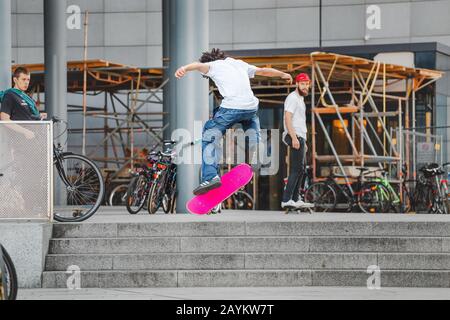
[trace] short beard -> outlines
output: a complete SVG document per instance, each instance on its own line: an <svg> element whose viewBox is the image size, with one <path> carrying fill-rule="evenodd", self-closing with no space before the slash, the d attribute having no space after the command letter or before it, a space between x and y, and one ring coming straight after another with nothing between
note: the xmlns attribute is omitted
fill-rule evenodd
<svg viewBox="0 0 450 320"><path fill-rule="evenodd" d="M300 96L305 97L309 95L309 90L306 91L306 93L301 90L298 88L297 87L297 91Z"/></svg>

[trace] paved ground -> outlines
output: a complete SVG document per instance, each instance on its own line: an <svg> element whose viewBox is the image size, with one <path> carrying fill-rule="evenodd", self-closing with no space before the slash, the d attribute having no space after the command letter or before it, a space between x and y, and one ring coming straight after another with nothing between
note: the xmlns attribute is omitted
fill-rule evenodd
<svg viewBox="0 0 450 320"><path fill-rule="evenodd" d="M369 290L365 288L310 287L285 288L151 288L109 289L83 289L77 290L55 289L20 289L18 296L18 300L338 300L395 300L399 299L406 300L450 300L450 289L432 288L382 288L378 290Z"/></svg>
<svg viewBox="0 0 450 320"><path fill-rule="evenodd" d="M289 221L344 221L348 222L353 221L361 222L372 221L380 222L387 221L412 221L423 222L450 221L450 215L414 214L373 214L351 213L302 213L298 214L294 213L286 214L282 211L248 211L226 210L219 214L215 215L172 214L166 214L159 212L154 215L149 215L144 209L138 215L129 215L125 208L102 207L98 212L84 223L119 223L164 222L194 222L217 221L276 221L280 222Z"/></svg>

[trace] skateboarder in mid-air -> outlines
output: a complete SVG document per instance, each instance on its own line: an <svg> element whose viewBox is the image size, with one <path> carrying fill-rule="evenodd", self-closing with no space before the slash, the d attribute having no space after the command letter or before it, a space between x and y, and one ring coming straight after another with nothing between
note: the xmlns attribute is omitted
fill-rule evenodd
<svg viewBox="0 0 450 320"><path fill-rule="evenodd" d="M214 81L223 99L220 107L211 120L207 121L203 128L202 145L202 183L192 192L196 195L204 194L221 186L221 180L219 176L219 158L215 155L219 153L219 141L215 141L218 130L223 136L227 130L237 123L241 123L244 131L249 130L249 145L250 151L256 150L256 146L259 142L260 128L259 118L257 114L259 102L251 90L250 79L256 75L270 77L278 77L292 83L291 75L272 68L259 68L242 61L227 56L219 49L212 49L212 51L203 53L199 61L181 67L175 72L175 77L179 79L191 71L198 71ZM214 143L212 151L209 146Z"/></svg>

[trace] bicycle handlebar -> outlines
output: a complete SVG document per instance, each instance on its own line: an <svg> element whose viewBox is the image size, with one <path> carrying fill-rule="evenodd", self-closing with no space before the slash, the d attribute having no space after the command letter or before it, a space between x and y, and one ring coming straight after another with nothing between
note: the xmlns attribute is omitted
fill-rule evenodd
<svg viewBox="0 0 450 320"><path fill-rule="evenodd" d="M68 121L61 119L56 116L53 116L50 120L54 123L52 124L60 123L64 123L65 125L65 127L62 133L55 137L53 137L53 140L55 140L59 138L64 135L68 130L69 132L69 126ZM66 142L65 140L64 145L67 145L68 139L68 134L66 137Z"/></svg>

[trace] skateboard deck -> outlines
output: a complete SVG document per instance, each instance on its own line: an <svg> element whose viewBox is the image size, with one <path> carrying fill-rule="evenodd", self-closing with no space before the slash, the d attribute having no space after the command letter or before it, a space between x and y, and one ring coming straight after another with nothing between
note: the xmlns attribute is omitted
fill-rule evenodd
<svg viewBox="0 0 450 320"><path fill-rule="evenodd" d="M189 201L186 205L187 210L191 213L200 215L207 214L214 208L232 195L242 187L249 183L253 176L253 170L249 165L244 163L235 167L221 177L221 187L211 190L205 194L196 196Z"/></svg>

